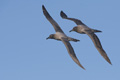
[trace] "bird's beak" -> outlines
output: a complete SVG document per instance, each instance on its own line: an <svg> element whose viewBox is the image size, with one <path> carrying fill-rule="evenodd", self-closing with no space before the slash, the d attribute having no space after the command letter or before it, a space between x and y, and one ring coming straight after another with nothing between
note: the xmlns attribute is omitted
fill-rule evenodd
<svg viewBox="0 0 120 80"><path fill-rule="evenodd" d="M46 40L50 39L48 38L50 37L46 38Z"/></svg>
<svg viewBox="0 0 120 80"><path fill-rule="evenodd" d="M73 29L69 31L70 32L74 31L73 30Z"/></svg>

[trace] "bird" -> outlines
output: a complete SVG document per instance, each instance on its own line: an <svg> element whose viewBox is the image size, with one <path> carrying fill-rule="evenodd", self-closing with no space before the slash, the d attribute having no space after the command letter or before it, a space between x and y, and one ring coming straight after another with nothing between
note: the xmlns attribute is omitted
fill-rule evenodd
<svg viewBox="0 0 120 80"><path fill-rule="evenodd" d="M43 13L44 15L47 19L52 25L54 28L56 32L57 33L49 35L49 37L45 39L54 39L60 41L62 41L65 46L66 47L69 54L75 63L79 65L81 68L85 70L85 69L81 64L76 56L76 55L73 48L70 43L69 41L73 41L76 42L80 41L80 40L69 37L66 35L57 23L50 15L44 6L43 4L42 7Z"/></svg>
<svg viewBox="0 0 120 80"><path fill-rule="evenodd" d="M94 44L94 45L98 51L101 55L102 57L103 55L103 57L108 63L112 65L112 64L104 49L103 48L99 39L95 33L99 32L103 32L102 31L90 28L86 25L80 20L73 18L69 18L62 10L60 13L60 16L64 19L70 20L75 22L77 25L78 26L73 27L73 29L68 32L70 32L74 31L81 34L86 34L90 37Z"/></svg>

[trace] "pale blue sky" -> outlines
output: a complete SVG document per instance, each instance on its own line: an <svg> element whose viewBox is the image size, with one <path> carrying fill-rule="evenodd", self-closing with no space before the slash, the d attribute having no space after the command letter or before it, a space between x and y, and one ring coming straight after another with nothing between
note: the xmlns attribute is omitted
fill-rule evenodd
<svg viewBox="0 0 120 80"><path fill-rule="evenodd" d="M119 80L120 78L120 36L120 0L58 0L4 0L0 0L0 80ZM50 23L47 20L43 14L42 9L42 5L44 5L50 14L56 21L67 35L81 40L80 42L74 43L76 42L71 42L77 56L82 65L87 69L85 71L77 65L70 57L63 43L59 41L53 40L45 40L49 35L55 33L54 29ZM113 65L112 66L108 64L98 52L94 46L90 38L85 34L79 34L74 32L68 33L76 25L74 22L62 19L60 16L60 11L63 10L69 17L73 17L81 20L87 25L91 28L97 29L103 31L102 33L97 33L97 35L101 41L102 45L109 57Z"/></svg>

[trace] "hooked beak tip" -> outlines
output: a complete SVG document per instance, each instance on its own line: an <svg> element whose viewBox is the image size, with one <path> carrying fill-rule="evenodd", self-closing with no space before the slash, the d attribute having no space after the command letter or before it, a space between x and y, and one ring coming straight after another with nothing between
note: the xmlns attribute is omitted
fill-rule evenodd
<svg viewBox="0 0 120 80"><path fill-rule="evenodd" d="M48 38L50 37L46 38L46 40L50 39Z"/></svg>
<svg viewBox="0 0 120 80"><path fill-rule="evenodd" d="M72 30L68 31L70 32L74 31Z"/></svg>

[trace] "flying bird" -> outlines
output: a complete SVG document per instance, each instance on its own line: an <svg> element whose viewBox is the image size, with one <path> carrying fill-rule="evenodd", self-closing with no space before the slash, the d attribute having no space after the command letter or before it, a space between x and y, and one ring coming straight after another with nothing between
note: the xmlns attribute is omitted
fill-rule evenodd
<svg viewBox="0 0 120 80"><path fill-rule="evenodd" d="M73 41L76 42L80 40L69 37L65 34L57 23L50 15L47 11L45 7L44 6L43 4L42 7L43 13L47 19L52 25L54 28L56 32L57 33L49 35L49 37L45 39L53 39L58 40L63 42L66 47L69 54L75 63L77 63L81 68L85 69L80 63L76 56L72 46L71 45L69 41Z"/></svg>
<svg viewBox="0 0 120 80"><path fill-rule="evenodd" d="M75 26L71 31L70 29L70 33L72 31L74 31L81 34L87 34L92 40L96 48L103 57L108 63L112 65L112 64L106 53L102 47L102 46L99 39L95 33L99 32L103 32L102 31L90 28L86 25L80 20L74 18L70 18L62 11L61 10L60 15L63 19L66 19L74 21L77 25L78 26Z"/></svg>

